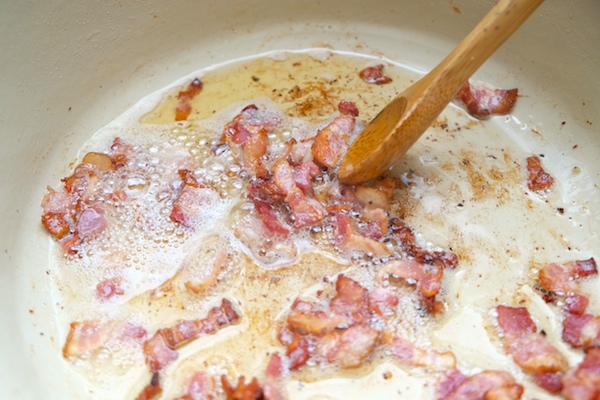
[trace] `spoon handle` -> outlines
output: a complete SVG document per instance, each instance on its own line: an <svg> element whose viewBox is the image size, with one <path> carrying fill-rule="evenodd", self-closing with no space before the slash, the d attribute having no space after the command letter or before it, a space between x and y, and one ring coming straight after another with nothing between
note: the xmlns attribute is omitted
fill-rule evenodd
<svg viewBox="0 0 600 400"><path fill-rule="evenodd" d="M449 75L453 77L447 84L446 90L452 92L451 97L455 94L469 77L512 35L538 7L545 0L499 0L497 3L479 23L444 60L426 76L433 80Z"/></svg>

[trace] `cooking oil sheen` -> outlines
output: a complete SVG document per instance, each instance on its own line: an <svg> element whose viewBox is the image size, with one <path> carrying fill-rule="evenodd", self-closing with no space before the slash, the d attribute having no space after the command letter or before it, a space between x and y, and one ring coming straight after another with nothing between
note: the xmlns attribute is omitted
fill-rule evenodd
<svg viewBox="0 0 600 400"><path fill-rule="evenodd" d="M181 347L178 359L164 370L163 399L183 395L186 381L193 371L204 370L217 377L225 373L232 382L240 375L251 377L264 370L270 352L284 352L276 337L277 330L295 298L316 299L318 291L332 292L336 276L342 272L371 289L376 266L371 261L338 254L321 231L306 232L274 247L245 236L244 218L248 214L243 176L230 153L214 157L211 149L219 140L225 125L246 105L255 104L281 122L270 139L271 146L282 146L291 138L308 138L330 121L342 99L356 103L364 125L394 96L419 78L420 73L386 59L321 48L295 52L273 52L201 70L146 98L96 134L80 151L80 158L88 151L106 152L115 136L132 145L136 155L122 184L135 203L108 217L111 228L76 257L65 257L57 245L51 251L57 317L66 338L72 320L130 321L145 327L151 336L156 329L171 326L180 320L201 318L224 297L233 301L243 318L239 324ZM481 369L508 369L525 387L525 397L552 398L532 383L503 351L495 327L493 311L497 304L527 305L541 330L574 362L582 357L561 344L559 312L545 303L533 289L537 270L548 263L593 257L596 243L588 234L590 228L579 215L561 216L557 211L564 194L559 183L543 194L526 190L525 158L536 152L518 140L520 128L507 116L479 122L451 104L406 155L389 170L403 184L394 193L391 211L415 229L420 245L430 249L450 249L460 257L458 269L445 272L439 298L447 307L442 316L424 316L418 309L418 300L407 289L388 328L420 346L454 352L460 369L467 373ZM287 377L282 391L291 398L387 398L399 394L415 399L431 399L440 374L401 365L382 349L359 369L343 371L331 366L308 365ZM139 344L113 340L98 353L69 360L91 387L95 398L133 398L149 381L149 373ZM183 168L192 170L217 190L208 198L194 230L184 229L167 218L172 204L160 197ZM195 77L203 81L203 90L191 101L192 111L187 121L174 121L177 96ZM184 281L207 279L220 252L227 251L227 258L219 268L215 285L197 295L183 288ZM393 82L385 85L367 84L358 77L360 69L382 63ZM125 294L103 301L94 295L97 283L106 278L118 278ZM598 293L597 281L589 281L585 293ZM600 312L597 298L592 295L590 310ZM545 225L544 235L537 229Z"/></svg>

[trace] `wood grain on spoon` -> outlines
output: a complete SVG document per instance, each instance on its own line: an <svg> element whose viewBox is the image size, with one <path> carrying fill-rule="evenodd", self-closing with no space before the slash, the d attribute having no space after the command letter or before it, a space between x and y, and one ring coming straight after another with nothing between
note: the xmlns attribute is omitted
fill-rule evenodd
<svg viewBox="0 0 600 400"><path fill-rule="evenodd" d="M409 149L432 123L453 98L460 88L477 69L500 47L537 8L544 0L500 0L480 22L439 65L421 79L401 93L384 108L359 135L349 148L340 165L339 178L346 184L358 184L373 179L387 171L392 164Z"/></svg>

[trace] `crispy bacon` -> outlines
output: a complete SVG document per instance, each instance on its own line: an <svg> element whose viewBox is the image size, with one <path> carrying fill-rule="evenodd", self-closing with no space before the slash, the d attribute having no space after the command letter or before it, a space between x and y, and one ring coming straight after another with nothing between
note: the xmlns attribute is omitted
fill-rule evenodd
<svg viewBox="0 0 600 400"><path fill-rule="evenodd" d="M575 315L577 314L569 314L563 321L563 326L562 339L573 347L586 349L592 347L600 347L600 317L589 314Z"/></svg>
<svg viewBox="0 0 600 400"><path fill-rule="evenodd" d="M237 386L233 387L228 381L226 376L224 374L221 379L223 390L227 400L259 400L264 399L264 393L256 378L253 378L249 383L245 383L245 376L239 376Z"/></svg>
<svg viewBox="0 0 600 400"><path fill-rule="evenodd" d="M597 268L594 258L593 259L572 261L561 265L552 263L542 268L539 272L539 281L542 288L552 292L557 292L564 295L578 291L579 281L583 278L597 274Z"/></svg>
<svg viewBox="0 0 600 400"><path fill-rule="evenodd" d="M391 229L400 241L400 245L407 255L413 258L420 263L436 266L440 268L447 268L454 269L458 264L458 258L454 253L447 251L435 251L431 252L421 248L421 247L416 244L416 238L411 228L407 226L404 222L396 218L391 218L390 223Z"/></svg>
<svg viewBox="0 0 600 400"><path fill-rule="evenodd" d="M340 159L347 149L350 136L354 129L355 123L355 117L351 114L342 114L337 117L329 124L324 128L318 132L315 138L311 149L314 160L321 165L330 168L336 167Z"/></svg>
<svg viewBox="0 0 600 400"><path fill-rule="evenodd" d="M203 335L213 334L218 330L238 322L239 316L233 307L232 303L227 299L223 299L220 306L212 308L208 313L207 318L196 320L181 321L172 327L158 330L155 335L144 343L144 352L147 363L152 371L158 371L176 359L178 355L176 350L190 341L195 339Z"/></svg>
<svg viewBox="0 0 600 400"><path fill-rule="evenodd" d="M178 121L187 120L188 117L192 110L191 103L192 99L200 93L203 87L203 84L201 80L196 77L188 86L185 90L179 91L177 98L177 103L175 111L175 120Z"/></svg>
<svg viewBox="0 0 600 400"><path fill-rule="evenodd" d="M294 180L297 186L305 193L309 192L312 188L312 180L321 173L320 169L313 161L301 163L301 164L294 168Z"/></svg>
<svg viewBox="0 0 600 400"><path fill-rule="evenodd" d="M518 89L512 89L508 90L502 89L490 89L482 85L476 85L465 82L455 97L465 105L468 113L474 117L479 118L483 118L493 114L506 114L510 112L514 106L518 95Z"/></svg>
<svg viewBox="0 0 600 400"><path fill-rule="evenodd" d="M359 113L359 111L357 107L354 103L350 101L342 100L338 105L338 109L341 114L350 115L354 117L358 117Z"/></svg>
<svg viewBox="0 0 600 400"><path fill-rule="evenodd" d="M212 203L218 201L218 194L214 189L198 182L192 171L183 169L178 171L182 184L175 198L170 215L171 220L184 226L193 229L200 219L205 209L211 206Z"/></svg>
<svg viewBox="0 0 600 400"><path fill-rule="evenodd" d="M453 370L447 374L445 378L440 382L437 392L437 399L442 400L517 400L521 398L523 391L523 387L515 382L514 378L506 371L486 370L468 377L464 375L458 370Z"/></svg>
<svg viewBox="0 0 600 400"><path fill-rule="evenodd" d="M363 362L374 350L379 341L382 333L366 325L358 324L350 327L341 331L333 331L319 339L316 352L328 362L339 366L344 369L355 368L361 366Z"/></svg>
<svg viewBox="0 0 600 400"><path fill-rule="evenodd" d="M344 275L340 274L337 279L336 284L336 295L330 301L330 309L337 315L343 316L351 324L358 324L367 322L370 316L370 312L368 302L368 291L358 283Z"/></svg>
<svg viewBox="0 0 600 400"><path fill-rule="evenodd" d="M61 239L65 236L70 232L70 228L63 215L51 212L47 212L42 215L42 223L46 230L57 239Z"/></svg>
<svg viewBox="0 0 600 400"><path fill-rule="evenodd" d="M537 156L532 156L527 158L527 170L529 174L527 181L527 185L530 190L535 191L545 190L551 186L553 182L553 178L542 168L540 160Z"/></svg>
<svg viewBox="0 0 600 400"><path fill-rule="evenodd" d="M378 64L378 65L365 68L359 72L359 75L362 80L368 83L380 85L385 84L392 82L392 78L391 78L383 74L384 64Z"/></svg>
<svg viewBox="0 0 600 400"><path fill-rule="evenodd" d="M393 311L398 304L399 300L398 295L392 290L388 288L379 287L369 292L368 297L368 302L371 312L375 314L384 319L388 317Z"/></svg>
<svg viewBox="0 0 600 400"><path fill-rule="evenodd" d="M392 339L390 347L393 355L399 359L403 363L413 366L425 367L430 370L435 371L441 371L454 369L456 364L455 356L450 352L439 352L435 350L419 348L407 340L400 337L401 336L394 335Z"/></svg>
<svg viewBox="0 0 600 400"><path fill-rule="evenodd" d="M287 348L286 355L288 357L289 367L290 370L294 370L300 367L306 363L310 357L308 346L309 345L307 340L299 334L297 334L286 328L282 328L278 334L278 340Z"/></svg>
<svg viewBox="0 0 600 400"><path fill-rule="evenodd" d="M142 391L136 398L136 400L150 400L154 399L162 393L162 389L160 385L160 377L158 372L153 373L150 383L142 390Z"/></svg>
<svg viewBox="0 0 600 400"><path fill-rule="evenodd" d="M561 395L568 400L597 400L600 396L600 348L593 348L587 352L582 362L575 368L569 371L563 379L563 388Z"/></svg>
<svg viewBox="0 0 600 400"><path fill-rule="evenodd" d="M272 204L256 195L250 195L250 199L251 199L253 203L258 216L266 228L271 232L275 234L288 235L290 231L284 224L276 213Z"/></svg>

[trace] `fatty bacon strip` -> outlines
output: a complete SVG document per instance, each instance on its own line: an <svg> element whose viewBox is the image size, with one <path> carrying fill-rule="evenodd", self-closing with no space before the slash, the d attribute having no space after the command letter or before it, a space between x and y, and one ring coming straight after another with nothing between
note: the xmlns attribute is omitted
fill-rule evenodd
<svg viewBox="0 0 600 400"><path fill-rule="evenodd" d="M533 379L539 386L552 393L559 393L562 388L562 376L569 366L566 359L547 339L543 334L537 332L537 328L526 308L522 307L510 307L499 305L497 311L498 325L503 334L504 347L506 351L520 367L531 375Z"/></svg>
<svg viewBox="0 0 600 400"><path fill-rule="evenodd" d="M588 349L594 347L600 347L600 317L585 313L589 301L586 295L580 292L579 285L581 280L592 275L598 275L595 259L591 259L572 261L561 265L554 263L550 264L541 269L539 273L539 282L542 289L546 291L544 298L547 302L562 303L566 316L563 322L562 339L575 348Z"/></svg>
<svg viewBox="0 0 600 400"><path fill-rule="evenodd" d="M219 330L231 325L236 324L239 320L239 316L232 304L229 300L223 299L220 306L212 308L204 319L182 321L178 323L173 327L160 329L149 339L144 342L143 347L143 351L148 365L153 375L150 384L142 391L141 396L147 391L160 393L159 389L159 373L164 367L177 359L178 355L177 349L193 340L205 335L210 335L215 333ZM150 399L151 397L138 397L138 399Z"/></svg>
<svg viewBox="0 0 600 400"><path fill-rule="evenodd" d="M398 298L395 292L386 288L377 288L370 292L355 281L343 275L339 275L336 282L336 294L326 306L320 307L313 303L298 299L293 304L287 317L285 325L278 333L279 340L286 348L290 371L305 365L312 356L319 363L333 364L345 369L360 367L379 345L388 345L399 362L413 366L421 366L436 370L454 369L455 359L451 353L440 353L436 351L420 349L406 340L381 329L389 315L393 314L398 303Z"/></svg>
<svg viewBox="0 0 600 400"><path fill-rule="evenodd" d="M506 114L510 112L514 106L518 95L518 89L491 89L481 84L472 84L467 81L461 88L454 99L463 103L468 113L475 118L483 119L493 114Z"/></svg>
<svg viewBox="0 0 600 400"><path fill-rule="evenodd" d="M115 188L112 193L104 193L100 185L101 179L126 166L128 162L131 146L123 143L119 138L115 138L108 153L89 152L83 158L81 164L77 165L72 175L62 179L64 186L64 191L55 191L49 187L43 198L42 203L43 212L42 217L42 224L53 237L58 240L64 252L72 255L78 253L78 245L87 238L95 236L104 230L107 225L106 215L108 207L115 207L111 204L127 199L126 191Z"/></svg>

